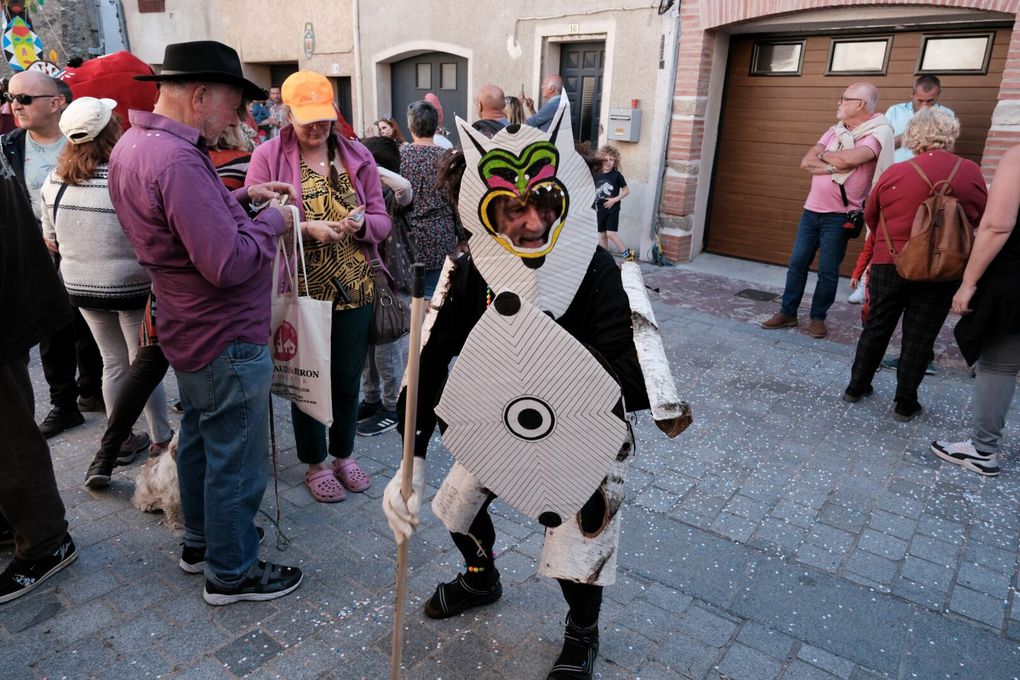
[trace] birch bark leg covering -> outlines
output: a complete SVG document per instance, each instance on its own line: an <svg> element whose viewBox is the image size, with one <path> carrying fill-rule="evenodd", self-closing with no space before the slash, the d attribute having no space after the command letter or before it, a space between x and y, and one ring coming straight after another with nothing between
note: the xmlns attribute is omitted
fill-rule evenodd
<svg viewBox="0 0 1020 680"><path fill-rule="evenodd" d="M612 585L615 581L620 532L621 510L624 497L624 486L628 460L615 462L600 490L604 500L605 513L602 525L593 532L582 530L580 514L556 528L547 529L538 571L541 575L558 579L601 586ZM632 445L632 438L624 446Z"/></svg>
<svg viewBox="0 0 1020 680"><path fill-rule="evenodd" d="M451 533L470 534L471 524L488 499L488 492L479 482L475 476L459 463L455 462L433 499L432 506L433 513Z"/></svg>
<svg viewBox="0 0 1020 680"><path fill-rule="evenodd" d="M634 342L642 375L644 379L652 415L657 426L671 438L683 432L694 420L688 402L680 400L670 369L663 345L660 331L638 265L633 262L624 262L621 268L621 279L630 304Z"/></svg>

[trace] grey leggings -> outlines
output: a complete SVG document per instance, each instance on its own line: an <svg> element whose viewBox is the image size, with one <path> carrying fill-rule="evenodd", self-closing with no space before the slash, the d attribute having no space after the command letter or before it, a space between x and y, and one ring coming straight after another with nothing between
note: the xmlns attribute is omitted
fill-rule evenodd
<svg viewBox="0 0 1020 680"><path fill-rule="evenodd" d="M998 453L1005 421L1016 387L1016 380L1020 366L1020 335L1003 335L992 336L983 342L981 354L976 366L976 376L972 406L973 429L972 442L978 451L984 453Z"/></svg>

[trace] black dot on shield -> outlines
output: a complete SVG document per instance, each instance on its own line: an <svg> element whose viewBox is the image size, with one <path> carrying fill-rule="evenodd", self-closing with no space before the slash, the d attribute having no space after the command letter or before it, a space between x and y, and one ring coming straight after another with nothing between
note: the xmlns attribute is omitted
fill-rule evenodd
<svg viewBox="0 0 1020 680"><path fill-rule="evenodd" d="M497 296L493 304L497 312L504 316L513 316L521 309L521 300L516 294L509 292L504 292Z"/></svg>
<svg viewBox="0 0 1020 680"><path fill-rule="evenodd" d="M518 416L518 422L523 429L530 430L536 430L543 422L542 416L537 410L528 408L521 411Z"/></svg>
<svg viewBox="0 0 1020 680"><path fill-rule="evenodd" d="M557 513L551 511L547 511L540 514L538 518L539 523L545 527L554 528L559 526L563 522Z"/></svg>

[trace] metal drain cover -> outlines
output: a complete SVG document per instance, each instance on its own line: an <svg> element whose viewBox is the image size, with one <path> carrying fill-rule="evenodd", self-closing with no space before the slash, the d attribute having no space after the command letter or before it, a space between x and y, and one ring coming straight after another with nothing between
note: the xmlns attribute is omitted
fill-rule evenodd
<svg viewBox="0 0 1020 680"><path fill-rule="evenodd" d="M743 289L735 294L735 296L756 301L769 302L774 300L780 297L780 295L772 292L764 291L753 289Z"/></svg>

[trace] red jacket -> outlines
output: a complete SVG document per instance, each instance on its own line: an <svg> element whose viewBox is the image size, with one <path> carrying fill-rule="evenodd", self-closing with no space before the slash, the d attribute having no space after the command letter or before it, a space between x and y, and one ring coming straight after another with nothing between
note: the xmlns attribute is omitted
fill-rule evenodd
<svg viewBox="0 0 1020 680"><path fill-rule="evenodd" d="M894 264L885 240L885 234L879 224L879 213L885 216L885 224L894 248L899 252L909 238L915 214L920 204L929 196L930 188L907 160L890 166L875 184L867 201L865 212L865 220L874 233L874 251L871 264ZM972 161L964 159L952 183L953 194L961 204L965 213L976 228L984 209L987 198L987 188L979 167ZM920 154L913 159L933 183L947 179L959 157L945 150L936 150Z"/></svg>

